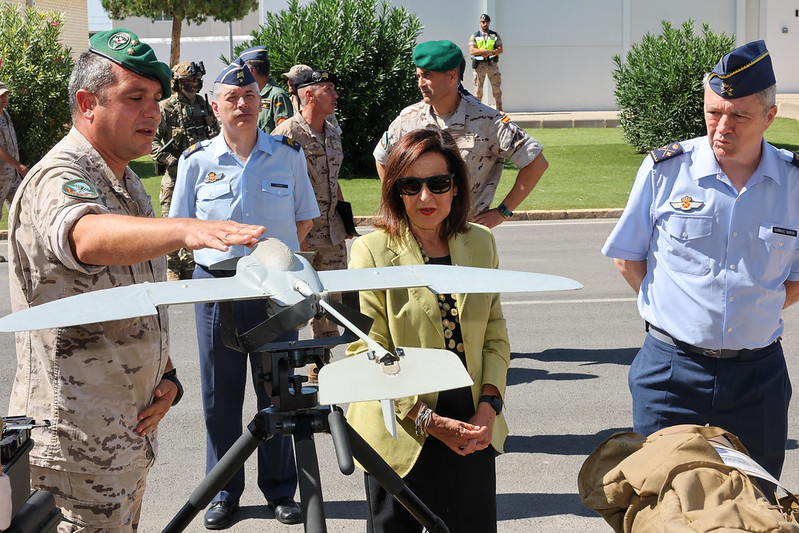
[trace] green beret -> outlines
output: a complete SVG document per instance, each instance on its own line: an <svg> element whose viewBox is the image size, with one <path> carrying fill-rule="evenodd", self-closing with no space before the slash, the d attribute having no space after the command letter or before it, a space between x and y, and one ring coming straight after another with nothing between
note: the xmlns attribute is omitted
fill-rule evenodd
<svg viewBox="0 0 799 533"><path fill-rule="evenodd" d="M106 58L126 69L144 77L159 82L162 88L162 99L167 98L171 95L171 87L172 73L168 65L158 60L153 50L148 44L141 42L136 34L126 29L119 28L98 33L91 37L89 51Z"/></svg>
<svg viewBox="0 0 799 533"><path fill-rule="evenodd" d="M456 44L448 40L441 40L439 41L429 41L418 44L414 49L413 54L413 60L417 67L432 71L441 72L445 72L459 67L464 58L461 50Z"/></svg>

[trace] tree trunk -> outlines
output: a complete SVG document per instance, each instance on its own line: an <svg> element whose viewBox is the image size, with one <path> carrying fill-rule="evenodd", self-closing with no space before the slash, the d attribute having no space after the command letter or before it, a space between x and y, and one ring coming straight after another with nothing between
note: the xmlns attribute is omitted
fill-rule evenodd
<svg viewBox="0 0 799 533"><path fill-rule="evenodd" d="M182 29L182 22L183 18L179 18L173 14L171 38L170 57L169 62L170 68L173 67L180 62L180 51L181 47L180 44Z"/></svg>

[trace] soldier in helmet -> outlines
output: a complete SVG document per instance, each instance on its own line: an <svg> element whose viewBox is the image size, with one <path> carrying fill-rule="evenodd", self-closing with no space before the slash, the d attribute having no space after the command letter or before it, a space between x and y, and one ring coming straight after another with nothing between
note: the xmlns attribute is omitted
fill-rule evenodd
<svg viewBox="0 0 799 533"><path fill-rule="evenodd" d="M203 63L182 62L172 67L172 96L161 102L161 122L152 145L151 156L156 164L156 172L163 175L161 184L160 199L163 217L169 213L177 172L178 159L184 150L196 143L219 134L220 128L207 100L199 96L199 92L202 87L202 77L205 73ZM168 255L168 279L190 278L194 268L194 264L191 253L185 248Z"/></svg>

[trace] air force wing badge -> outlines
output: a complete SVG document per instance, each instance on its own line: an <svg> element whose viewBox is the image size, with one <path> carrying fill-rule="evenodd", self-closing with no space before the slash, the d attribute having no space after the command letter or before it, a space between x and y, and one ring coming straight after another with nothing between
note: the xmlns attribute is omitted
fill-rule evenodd
<svg viewBox="0 0 799 533"><path fill-rule="evenodd" d="M687 212L695 210L701 208L704 204L704 202L698 201L694 201L692 197L688 196L684 196L678 201L669 202L671 206L676 210Z"/></svg>

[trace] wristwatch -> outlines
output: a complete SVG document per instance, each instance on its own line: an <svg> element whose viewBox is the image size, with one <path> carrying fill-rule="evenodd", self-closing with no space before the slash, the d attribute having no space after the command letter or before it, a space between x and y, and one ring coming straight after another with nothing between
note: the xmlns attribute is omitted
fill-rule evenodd
<svg viewBox="0 0 799 533"><path fill-rule="evenodd" d="M500 203L497 209L502 216L507 219L513 216L513 212L509 209L507 207L504 203Z"/></svg>
<svg viewBox="0 0 799 533"><path fill-rule="evenodd" d="M495 411L498 416L503 408L503 401L499 397L492 395L484 395L479 398L478 403L488 403Z"/></svg>
<svg viewBox="0 0 799 533"><path fill-rule="evenodd" d="M184 394L184 390L181 383L177 377L175 367L171 370L166 372L162 375L162 379L168 380L172 382L177 386L178 390L177 394L173 401L171 405L174 406L178 404Z"/></svg>

